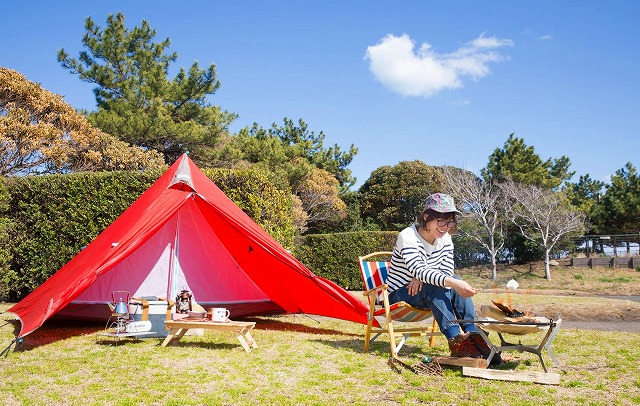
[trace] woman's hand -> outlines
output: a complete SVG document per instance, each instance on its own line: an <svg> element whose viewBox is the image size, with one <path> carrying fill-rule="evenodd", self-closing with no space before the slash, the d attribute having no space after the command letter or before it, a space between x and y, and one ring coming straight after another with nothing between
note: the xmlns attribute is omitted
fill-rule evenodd
<svg viewBox="0 0 640 406"><path fill-rule="evenodd" d="M407 290L408 292L411 296L415 296L421 290L423 286L423 282L415 278L413 278L409 283L407 286Z"/></svg>
<svg viewBox="0 0 640 406"><path fill-rule="evenodd" d="M475 288L474 288L465 281L461 279L458 279L447 277L445 281L445 286L453 288L461 297L468 298L474 296L477 292Z"/></svg>

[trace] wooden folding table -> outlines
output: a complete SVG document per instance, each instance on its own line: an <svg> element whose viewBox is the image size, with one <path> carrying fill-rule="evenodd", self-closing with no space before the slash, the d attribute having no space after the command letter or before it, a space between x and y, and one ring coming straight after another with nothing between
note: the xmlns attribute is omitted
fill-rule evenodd
<svg viewBox="0 0 640 406"><path fill-rule="evenodd" d="M255 322L241 322L237 321L215 322L204 318L194 319L185 318L178 320L166 320L165 324L170 330L162 345L164 347L171 343L179 341L189 329L204 329L224 331L229 331L233 333L247 352L251 352L251 348L257 348L255 341L249 331L255 327Z"/></svg>

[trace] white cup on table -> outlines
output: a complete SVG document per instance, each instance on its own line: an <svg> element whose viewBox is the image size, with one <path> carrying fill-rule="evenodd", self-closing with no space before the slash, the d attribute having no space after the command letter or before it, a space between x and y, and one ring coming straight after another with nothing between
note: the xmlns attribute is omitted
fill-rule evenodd
<svg viewBox="0 0 640 406"><path fill-rule="evenodd" d="M211 320L215 322L226 322L230 314L229 310L225 308L212 308L211 315Z"/></svg>

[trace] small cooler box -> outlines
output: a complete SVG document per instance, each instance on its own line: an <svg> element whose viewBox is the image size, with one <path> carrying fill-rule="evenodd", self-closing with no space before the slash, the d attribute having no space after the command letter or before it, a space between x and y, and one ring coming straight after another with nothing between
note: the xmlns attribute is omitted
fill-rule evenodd
<svg viewBox="0 0 640 406"><path fill-rule="evenodd" d="M155 297L142 297L140 298L132 298L129 305L129 312L130 316L133 321L143 321L147 320L151 322L151 331L156 334L152 334L146 335L146 337L165 337L169 334L165 327L165 320L170 319L170 313L173 306L174 302Z"/></svg>

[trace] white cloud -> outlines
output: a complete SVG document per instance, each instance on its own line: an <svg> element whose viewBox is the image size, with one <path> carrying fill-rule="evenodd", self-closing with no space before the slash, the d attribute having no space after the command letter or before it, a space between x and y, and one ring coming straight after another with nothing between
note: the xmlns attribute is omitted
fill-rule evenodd
<svg viewBox="0 0 640 406"><path fill-rule="evenodd" d="M543 41L552 40L553 38L552 36L547 34L548 35L543 35L538 37L538 40Z"/></svg>
<svg viewBox="0 0 640 406"><path fill-rule="evenodd" d="M370 69L376 79L386 87L395 92L405 96L417 96L430 97L446 89L453 89L463 87L463 78L468 77L476 80L490 74L488 63L493 62L499 62L506 59L495 50L503 47L514 45L512 40L493 37L486 37L482 34L452 53L446 54L439 54L431 50L431 45L425 42L415 53L415 42L406 34L396 36L389 34L373 46L368 46L365 57L369 62Z"/></svg>

